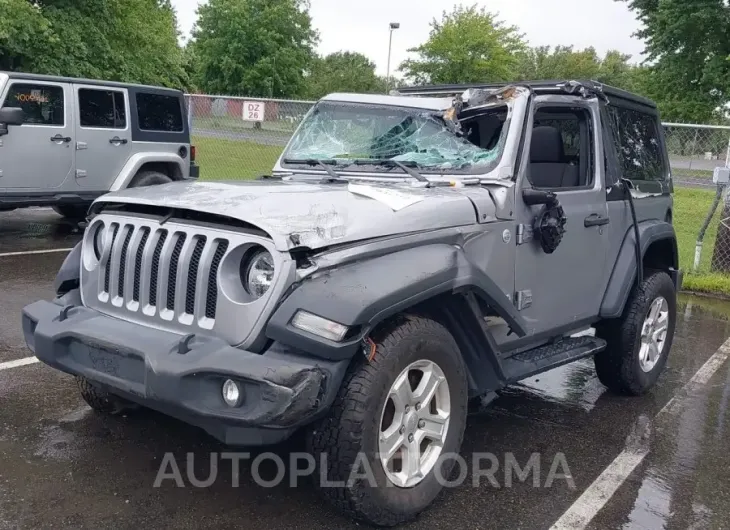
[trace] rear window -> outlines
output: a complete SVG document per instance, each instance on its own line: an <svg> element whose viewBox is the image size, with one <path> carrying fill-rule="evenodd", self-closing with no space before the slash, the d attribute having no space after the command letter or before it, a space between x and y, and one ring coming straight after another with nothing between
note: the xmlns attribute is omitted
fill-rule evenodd
<svg viewBox="0 0 730 530"><path fill-rule="evenodd" d="M146 131L183 132L183 124L182 107L179 98L175 96L138 92L136 98L139 128Z"/></svg>
<svg viewBox="0 0 730 530"><path fill-rule="evenodd" d="M126 128L126 114L124 98L124 93L119 91L102 90L94 89L79 89L78 94L79 103L80 123L81 127L94 128L115 128L122 129Z"/></svg>
<svg viewBox="0 0 730 530"><path fill-rule="evenodd" d="M608 113L614 133L614 142L619 163L624 178L634 181L664 181L668 176L668 172L664 162L659 135L658 121L656 117L633 109L608 106Z"/></svg>
<svg viewBox="0 0 730 530"><path fill-rule="evenodd" d="M23 109L25 116L25 124L57 126L63 126L65 122L64 115L64 95L62 86L15 83L9 89L3 107L19 107Z"/></svg>

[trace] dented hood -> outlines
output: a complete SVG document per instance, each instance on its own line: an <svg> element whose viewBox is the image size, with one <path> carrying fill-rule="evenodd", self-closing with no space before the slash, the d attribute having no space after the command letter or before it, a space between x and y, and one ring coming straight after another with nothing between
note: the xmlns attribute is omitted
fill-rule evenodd
<svg viewBox="0 0 730 530"><path fill-rule="evenodd" d="M96 203L130 203L183 209L227 216L255 225L269 234L279 250L287 250L299 246L314 248L378 237L471 224L476 222L475 209L470 199L458 188L413 188L407 183L395 186L370 184L325 184L284 181L242 181L229 183L219 182L182 182L123 190L107 194L97 199Z"/></svg>

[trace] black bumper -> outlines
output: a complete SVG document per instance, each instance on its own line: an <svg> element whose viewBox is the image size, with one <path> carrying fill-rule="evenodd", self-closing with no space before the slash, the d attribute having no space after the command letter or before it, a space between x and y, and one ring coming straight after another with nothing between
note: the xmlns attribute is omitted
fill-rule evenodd
<svg viewBox="0 0 730 530"><path fill-rule="evenodd" d="M200 166L191 161L189 173L189 178L192 179L199 179L200 171Z"/></svg>
<svg viewBox="0 0 730 530"><path fill-rule="evenodd" d="M330 405L346 369L346 362L329 363L309 358L276 343L262 355L234 348L216 337L196 335L189 343L189 350L179 347L183 336L113 318L84 307L73 307L64 313L62 306L52 302L38 301L23 309L23 330L27 344L39 359L50 366L70 374L82 376L112 393L202 428L221 441L233 445L259 445L279 442L292 434L297 427L313 420ZM243 403L238 407L230 407L222 400L221 389L224 380L234 379L243 390Z"/></svg>

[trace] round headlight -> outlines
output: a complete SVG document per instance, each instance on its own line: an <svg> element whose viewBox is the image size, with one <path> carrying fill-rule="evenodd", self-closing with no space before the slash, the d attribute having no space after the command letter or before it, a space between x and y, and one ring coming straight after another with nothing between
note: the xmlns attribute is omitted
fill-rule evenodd
<svg viewBox="0 0 730 530"><path fill-rule="evenodd" d="M93 238L93 245L94 253L97 259L100 259L104 248L104 223L100 223L96 226Z"/></svg>
<svg viewBox="0 0 730 530"><path fill-rule="evenodd" d="M241 268L241 275L243 284L246 291L255 298L259 298L265 294L272 284L274 273L274 263L272 255L267 251L263 249L259 249L247 254L242 261Z"/></svg>

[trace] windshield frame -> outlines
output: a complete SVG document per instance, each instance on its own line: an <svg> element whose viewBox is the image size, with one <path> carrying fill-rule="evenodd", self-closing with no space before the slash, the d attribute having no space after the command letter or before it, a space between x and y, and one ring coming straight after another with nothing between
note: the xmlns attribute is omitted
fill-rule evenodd
<svg viewBox="0 0 730 530"><path fill-rule="evenodd" d="M427 177L446 177L454 179L474 179L475 177L506 180L511 177L511 168L514 162L515 149L512 147L514 134L520 134L521 122L520 100L527 98L513 98L515 99L495 101L478 107L469 108L465 116L459 116L459 123L470 120L476 115L487 113L492 109L506 109L507 115L499 141L499 151L496 159L489 164L489 168L475 166L465 169L418 166L417 171ZM437 123L443 123L445 129L449 129L440 116L448 109L439 110L423 107L331 100L327 99L318 101L307 113L286 145L274 168L274 174L289 175L293 173L314 174L322 174L323 170L296 164L285 163L284 158L302 158L289 151L295 139L315 111L323 106L332 107L351 107L358 108L379 107L398 110L414 116L427 115ZM400 171L363 163L355 164L345 163L332 167L345 178L360 176L369 176L381 178L410 178L410 176ZM509 175L502 169L506 163L510 168ZM447 130L446 132L458 138L457 134Z"/></svg>

